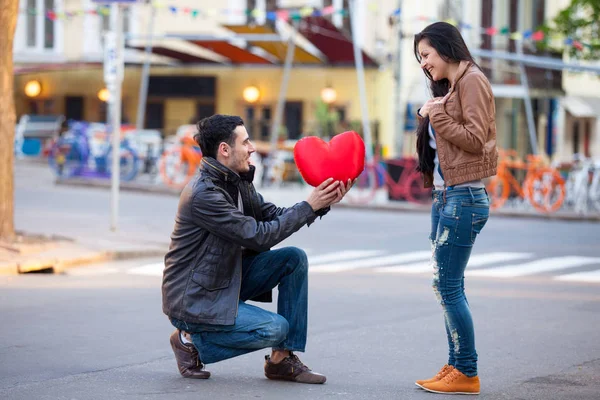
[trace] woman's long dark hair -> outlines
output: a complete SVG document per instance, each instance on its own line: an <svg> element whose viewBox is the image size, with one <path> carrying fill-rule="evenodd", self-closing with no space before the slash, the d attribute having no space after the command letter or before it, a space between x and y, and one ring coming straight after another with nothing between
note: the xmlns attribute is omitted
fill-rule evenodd
<svg viewBox="0 0 600 400"><path fill-rule="evenodd" d="M457 63L461 61L470 61L477 66L459 31L455 26L445 22L437 22L428 26L422 31L414 36L414 53L417 61L421 62L421 57L419 53L418 46L421 41L425 39L438 53L443 60L449 63ZM434 161L435 151L429 145L429 134L428 130L429 122L429 116L422 119L417 128L417 147L418 161L417 170L421 172L432 172L434 168ZM446 95L450 88L450 82L447 78L435 82L428 70L423 70L430 82L430 89L433 97L442 97Z"/></svg>

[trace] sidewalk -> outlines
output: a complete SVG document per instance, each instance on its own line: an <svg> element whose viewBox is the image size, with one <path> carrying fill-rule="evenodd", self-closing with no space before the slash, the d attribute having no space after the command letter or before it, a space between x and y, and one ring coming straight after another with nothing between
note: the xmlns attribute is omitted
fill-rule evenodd
<svg viewBox="0 0 600 400"><path fill-rule="evenodd" d="M59 273L70 267L99 262L137 257L153 257L162 258L167 252L180 192L151 182L148 176L142 176L135 182L123 182L120 189L118 228L116 232L110 231L110 180L79 180L57 181L46 165L26 162L17 162L15 168L15 225L21 236L21 243L0 243L0 275L41 271ZM371 205L355 205L344 202L335 206L352 210L405 213L423 213L424 219L430 211L430 206L388 200L386 193L381 191ZM290 184L277 188L258 188L265 199L281 206L290 206L308 197L312 187ZM536 218L571 221L600 221L600 215L582 216L566 211L545 215L536 212L505 209L494 212L494 216L526 218Z"/></svg>
<svg viewBox="0 0 600 400"><path fill-rule="evenodd" d="M533 209L523 209L506 207L502 209L492 211L494 216L572 221L600 221L600 213L579 214L569 210L560 210L556 212L547 214L541 213ZM388 201L386 192L382 189L371 204L354 204L344 201L337 206L349 209L396 212L430 212L431 208L429 204L422 205L403 201ZM291 205L310 193L311 187L289 184L278 188L260 188L256 189L266 198L276 204ZM152 183L148 182L121 182L120 189L124 191L141 192L175 196L179 196L180 190ZM72 178L67 180L55 180L57 185L80 187L90 187L110 190L110 180L91 180Z"/></svg>
<svg viewBox="0 0 600 400"><path fill-rule="evenodd" d="M60 273L71 267L100 262L140 257L164 256L166 250L160 249L127 247L118 248L107 246L91 246L85 243L66 238L38 235L18 234L19 243L0 243L0 275L12 275L35 272Z"/></svg>

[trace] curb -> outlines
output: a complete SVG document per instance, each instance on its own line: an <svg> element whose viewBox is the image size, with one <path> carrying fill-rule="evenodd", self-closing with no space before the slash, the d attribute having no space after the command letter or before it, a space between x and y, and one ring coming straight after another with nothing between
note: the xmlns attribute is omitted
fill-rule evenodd
<svg viewBox="0 0 600 400"><path fill-rule="evenodd" d="M90 264L109 261L124 260L140 258L164 256L166 250L151 249L153 250L134 250L112 251L102 251L92 254L80 257L60 259L33 260L22 262L6 263L0 266L0 276L5 275L16 275L35 272L39 272L60 273L69 268L82 266Z"/></svg>
<svg viewBox="0 0 600 400"><path fill-rule="evenodd" d="M593 215L561 214L553 214L531 213L508 210L495 210L490 212L491 216L495 217L516 218L524 218L550 220L585 222L600 222L600 215ZM417 206L411 207L391 205L370 205L372 206L345 204L341 203L334 206L336 207L350 209L360 209L369 211L392 212L413 212L428 213L432 210L430 206L425 207Z"/></svg>
<svg viewBox="0 0 600 400"><path fill-rule="evenodd" d="M159 194L172 195L179 196L181 192L181 189L175 189L162 186L153 186L146 184L131 182L119 182L119 189L134 192L139 192ZM55 180L55 185L79 187L87 187L105 189L111 189L111 181L107 179L90 179L76 178L60 179L61 178Z"/></svg>
<svg viewBox="0 0 600 400"><path fill-rule="evenodd" d="M600 221L600 214L588 215L581 215L573 213L565 214L548 214L524 212L511 210L496 210L491 212L491 216L511 218L524 218L567 221L583 221L596 222ZM388 212L414 212L429 213L431 209L430 205L425 206L409 204L388 204L363 205L343 203L339 203L334 207L362 210ZM120 182L120 189L128 191L149 193L180 196L181 190L160 186L153 186L132 182ZM67 179L58 179L54 181L56 185L110 189L111 185L111 180L73 178Z"/></svg>

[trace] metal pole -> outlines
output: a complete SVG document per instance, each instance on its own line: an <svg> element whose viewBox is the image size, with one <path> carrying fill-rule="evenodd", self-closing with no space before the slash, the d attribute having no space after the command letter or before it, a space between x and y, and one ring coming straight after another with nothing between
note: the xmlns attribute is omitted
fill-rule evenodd
<svg viewBox="0 0 600 400"><path fill-rule="evenodd" d="M363 60L362 53L358 45L356 38L357 27L356 14L356 0L352 0L349 2L350 6L350 17L354 55L358 82L359 96L361 107L362 120L367 162L371 163L373 159L372 137L369 123L369 119L367 99Z"/></svg>
<svg viewBox="0 0 600 400"><path fill-rule="evenodd" d="M115 32L115 40L116 44L115 48L116 74L115 79L112 79L109 86L110 93L109 97L111 110L112 157L111 180L111 220L110 229L115 232L117 228L119 197L120 157L120 143L121 101L121 87L123 71L123 55L124 51L123 47L124 43L122 29L122 21L119 4L113 3L111 6L110 23L111 31Z"/></svg>
<svg viewBox="0 0 600 400"><path fill-rule="evenodd" d="M396 86L394 94L395 120L395 129L396 157L403 157L403 151L405 124L405 117L404 113L405 109L405 105L403 102L401 94L402 88L402 50L403 42L402 19L402 0L398 0L398 7L399 11L397 23L396 22L398 33L398 43L395 64L396 62L395 79Z"/></svg>
<svg viewBox="0 0 600 400"><path fill-rule="evenodd" d="M298 26L298 21L294 19L291 35L288 41L288 45L284 67L283 76L277 103L273 123L271 127L271 132L269 154L268 158L270 162L268 168L271 169L274 165L273 161L277 150L277 139L283 115L284 104L286 96L295 49L295 38Z"/></svg>
<svg viewBox="0 0 600 400"><path fill-rule="evenodd" d="M533 112L530 95L528 81L524 64L520 61L519 66L521 77L521 84L524 90L525 96L524 100L525 106L528 129L529 136L533 155L537 154L537 142ZM522 27L522 21L524 10L522 6L522 2L518 0L517 25L518 32ZM522 38L516 41L516 46L517 54L522 55L523 53L523 43Z"/></svg>
<svg viewBox="0 0 600 400"><path fill-rule="evenodd" d="M149 39L145 49L145 57L141 77L140 87L138 99L138 106L136 120L136 130L140 130L144 128L145 116L145 111L147 99L150 63L152 44L153 30L156 12L156 8L150 2L151 14L148 25Z"/></svg>

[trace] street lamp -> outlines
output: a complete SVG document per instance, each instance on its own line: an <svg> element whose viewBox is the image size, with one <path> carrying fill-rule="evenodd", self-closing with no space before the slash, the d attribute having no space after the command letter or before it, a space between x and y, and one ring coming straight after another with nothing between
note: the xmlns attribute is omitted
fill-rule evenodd
<svg viewBox="0 0 600 400"><path fill-rule="evenodd" d="M321 90L321 99L327 104L331 104L336 101L337 97L337 93L335 89L334 90L331 86L327 86Z"/></svg>
<svg viewBox="0 0 600 400"><path fill-rule="evenodd" d="M36 97L41 93L42 89L41 84L39 81L35 80L30 80L32 81L27 82L24 89L26 96L31 97L31 98Z"/></svg>
<svg viewBox="0 0 600 400"><path fill-rule="evenodd" d="M246 102L250 103L254 103L258 100L260 96L260 92L258 88L255 86L247 86L243 91L243 97Z"/></svg>
<svg viewBox="0 0 600 400"><path fill-rule="evenodd" d="M107 88L102 88L97 94L98 100L99 98L102 102L106 102L109 100L109 96L110 94Z"/></svg>

